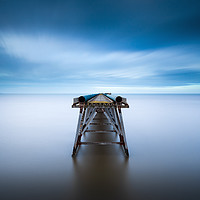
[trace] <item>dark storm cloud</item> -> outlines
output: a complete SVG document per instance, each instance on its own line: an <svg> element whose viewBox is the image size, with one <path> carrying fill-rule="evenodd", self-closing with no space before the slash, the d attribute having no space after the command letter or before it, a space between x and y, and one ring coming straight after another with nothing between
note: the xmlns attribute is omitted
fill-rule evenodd
<svg viewBox="0 0 200 200"><path fill-rule="evenodd" d="M138 0L132 1L128 0L120 1L111 1L107 0L95 1L91 0L59 1L49 1L45 0L41 1L38 0L20 1L0 0L0 28L3 30L8 30L34 32L50 32L61 35L70 34L74 35L98 42L106 41L107 45L115 48L117 47L133 49L142 49L159 47L183 43L193 41L199 42L200 24L199 26L200 13L199 15L200 2L196 0L185 0L181 1L173 0Z"/></svg>

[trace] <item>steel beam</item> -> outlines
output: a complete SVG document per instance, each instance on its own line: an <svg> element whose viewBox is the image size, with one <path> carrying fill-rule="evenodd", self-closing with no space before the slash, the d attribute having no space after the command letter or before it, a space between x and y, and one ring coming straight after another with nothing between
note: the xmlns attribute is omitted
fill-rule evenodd
<svg viewBox="0 0 200 200"><path fill-rule="evenodd" d="M121 109L122 108L118 107L119 114L119 118L121 126L122 133L124 142L124 146L123 144L124 147L125 153L128 157L129 155L128 148L126 138L124 126L122 114Z"/></svg>
<svg viewBox="0 0 200 200"><path fill-rule="evenodd" d="M113 126L113 127L120 136L121 134L121 133L117 126L116 125L114 121L113 123L113 120L109 113L108 111L107 113L107 109L104 109L104 113L105 115L111 123Z"/></svg>
<svg viewBox="0 0 200 200"><path fill-rule="evenodd" d="M83 108L81 107L80 109L78 121L76 133L74 145L73 150L72 156L74 156L76 153L78 146L78 142L80 130L82 116L83 114Z"/></svg>

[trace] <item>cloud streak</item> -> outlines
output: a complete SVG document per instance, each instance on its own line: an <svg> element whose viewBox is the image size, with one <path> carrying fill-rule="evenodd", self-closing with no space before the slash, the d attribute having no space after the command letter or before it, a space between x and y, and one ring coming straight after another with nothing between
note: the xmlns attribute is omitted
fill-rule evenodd
<svg viewBox="0 0 200 200"><path fill-rule="evenodd" d="M48 83L72 85L81 83L86 86L90 85L104 87L107 85L120 88L120 86L129 87L141 86L144 87L148 86L155 87L165 87L195 85L199 83L200 75L200 58L192 46L178 46L154 50L132 51L116 51L105 49L100 49L95 44L69 37L63 38L52 37L47 35L32 35L1 33L0 47L4 56L10 57L21 64L17 67L13 66L9 71L6 66L0 68L1 83L14 83L12 84L27 82L31 84L38 82L43 84ZM188 74L190 74L190 78L187 78Z"/></svg>

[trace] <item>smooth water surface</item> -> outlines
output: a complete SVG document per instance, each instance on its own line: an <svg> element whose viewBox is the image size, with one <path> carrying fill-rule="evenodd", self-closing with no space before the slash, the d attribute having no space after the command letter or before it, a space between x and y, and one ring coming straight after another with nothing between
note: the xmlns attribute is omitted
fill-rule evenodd
<svg viewBox="0 0 200 200"><path fill-rule="evenodd" d="M171 199L200 199L200 95L125 95L131 108L122 110L130 155L129 160L125 157L122 149L119 145L105 146L81 146L76 157L71 157L79 109L71 109L73 95L0 95L0 191L1 199L112 199ZM86 133L82 140L95 140L102 139L97 134ZM105 140L109 141L118 139L114 132L103 136Z"/></svg>

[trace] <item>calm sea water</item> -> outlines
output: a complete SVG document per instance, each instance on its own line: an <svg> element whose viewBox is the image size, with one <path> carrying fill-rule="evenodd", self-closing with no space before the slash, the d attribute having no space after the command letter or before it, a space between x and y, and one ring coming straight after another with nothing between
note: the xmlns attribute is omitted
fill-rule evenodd
<svg viewBox="0 0 200 200"><path fill-rule="evenodd" d="M200 95L125 95L131 108L123 110L123 114L130 156L128 160L119 145L105 146L81 146L76 158L71 157L78 115L78 109L71 109L73 95L0 95L0 199L106 199L158 199L162 200L169 199L200 199ZM97 135L90 133L86 133L82 140L93 139L103 139ZM117 140L116 134L111 133L103 136L104 140Z"/></svg>

